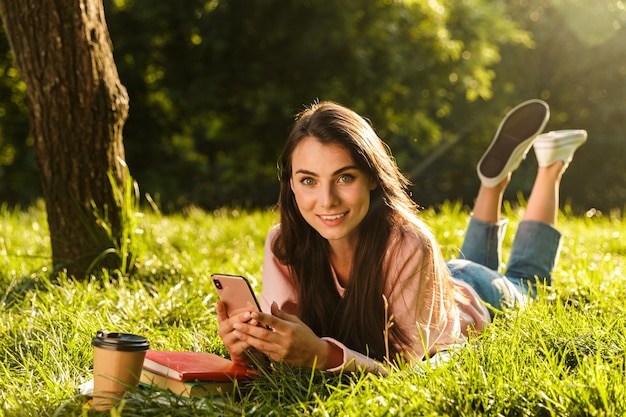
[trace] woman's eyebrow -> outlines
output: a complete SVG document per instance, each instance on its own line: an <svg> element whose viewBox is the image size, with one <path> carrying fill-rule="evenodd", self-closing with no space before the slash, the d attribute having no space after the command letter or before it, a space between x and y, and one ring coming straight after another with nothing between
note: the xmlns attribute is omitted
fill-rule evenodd
<svg viewBox="0 0 626 417"><path fill-rule="evenodd" d="M358 166L354 165L349 165L351 166L346 166L337 170L334 173L333 171L333 175L337 175L345 171L355 169L353 170L358 170L359 168Z"/></svg>
<svg viewBox="0 0 626 417"><path fill-rule="evenodd" d="M333 176L337 175L345 171L353 169L359 169L358 166L354 165L349 165L351 166L347 166L340 168L332 173ZM319 175L313 172L309 171L305 169L299 169L294 172L294 174L301 174L313 176L317 177Z"/></svg>
<svg viewBox="0 0 626 417"><path fill-rule="evenodd" d="M299 169L293 173L296 174L301 174L313 176L319 176L315 173L304 169Z"/></svg>

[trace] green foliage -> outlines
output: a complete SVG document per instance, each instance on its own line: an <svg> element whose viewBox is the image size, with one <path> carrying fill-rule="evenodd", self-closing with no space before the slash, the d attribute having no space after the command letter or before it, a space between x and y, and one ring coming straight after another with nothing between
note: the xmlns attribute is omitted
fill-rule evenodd
<svg viewBox="0 0 626 417"><path fill-rule="evenodd" d="M523 98L540 97L551 104L551 118L546 130L571 129L586 129L589 134L588 143L577 153L576 160L564 178L561 190L564 198L573 200L579 209L595 208L607 211L613 208L623 209L626 201L626 167L621 160L626 149L623 98L626 94L626 85L623 81L626 74L626 45L623 41L626 33L626 11L621 2L606 0L590 2L578 0L527 1L509 0L506 10L511 19L519 22L520 26L533 34L534 48L527 49L511 44L502 47L502 61L495 68L501 81L494 83L495 96L504 103Z"/></svg>
<svg viewBox="0 0 626 417"><path fill-rule="evenodd" d="M142 190L150 194L164 212L194 204L209 209L226 206L266 207L275 203L277 195L275 161L295 113L316 99L330 99L346 104L372 120L379 134L390 144L400 166L415 182L414 198L423 205L432 205L449 198L470 202L478 185L475 176L468 176L508 108L535 96L549 101L553 114L547 129L585 128L591 138L565 177L561 193L577 210L622 208L626 199L626 171L619 158L624 152L624 88L626 44L622 41L626 18L621 2L569 0L439 0L354 0L349 2L258 0L190 0L186 1L104 0L119 76L131 95L130 114L124 130L127 161ZM0 43L0 199L26 206L41 194L28 126L25 87L18 79L4 37ZM532 177L514 176L514 188L527 193L532 185ZM512 194L505 197L515 202L517 195Z"/></svg>
<svg viewBox="0 0 626 417"><path fill-rule="evenodd" d="M18 204L27 205L33 201L33 197L40 195L41 191L35 160L32 140L29 136L29 115L26 103L26 85L21 81L17 70L14 66L6 37L0 24L0 183L0 200Z"/></svg>
<svg viewBox="0 0 626 417"><path fill-rule="evenodd" d="M125 131L128 160L142 188L167 205L195 203L207 208L231 204L266 206L276 202L275 161L294 114L316 99L330 99L346 104L370 118L391 145L400 163L407 169L419 155L429 151L447 133L441 123L459 101L488 96L494 74L488 68L497 61L500 44L523 41L527 35L515 29L515 23L501 19L502 8L488 1L448 2L359 0L330 5L324 0L303 2L259 1L188 2L185 9L173 2L145 5L143 0L108 5L109 25L122 81L126 84L133 104ZM147 148L146 137L159 145ZM128 26L136 29L132 37L127 36Z"/></svg>
<svg viewBox="0 0 626 417"><path fill-rule="evenodd" d="M137 391L127 396L111 414L124 416L347 415L497 415L536 416L623 415L626 411L626 384L623 377L626 367L626 320L621 307L626 296L624 222L617 212L605 216L591 210L586 217L574 217L567 206L559 224L564 237L560 261L554 273L554 288L542 290L539 299L526 308L499 318L481 335L436 368L426 362L413 368L401 364L387 376L364 374L328 374L276 365L249 386L239 386L238 396L187 401L161 391ZM54 279L42 265L49 256L49 242L45 233L45 213L42 204L23 210L0 207L0 397L0 416L92 416L85 398L75 393L76 386L92 377L92 338L97 330L105 328L146 335L154 349L184 349L227 354L217 334L214 305L217 298L209 278L212 271L249 275L256 290L260 290L264 237L277 218L274 212L225 209L209 213L196 207L170 216L148 210L137 215L134 234L136 266L130 278L118 272L106 273L99 279L76 281L61 274ZM459 203L448 202L420 213L431 226L447 258L457 256L467 221L468 209ZM505 242L505 258L523 206L508 204L504 210L511 221L509 236Z"/></svg>

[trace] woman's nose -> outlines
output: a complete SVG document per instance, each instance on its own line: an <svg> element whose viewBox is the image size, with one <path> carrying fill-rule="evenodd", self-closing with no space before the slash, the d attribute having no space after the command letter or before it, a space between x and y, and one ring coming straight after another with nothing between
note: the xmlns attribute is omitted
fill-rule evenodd
<svg viewBox="0 0 626 417"><path fill-rule="evenodd" d="M320 202L323 207L331 207L337 204L338 199L337 194L335 188L332 183L327 185L323 186L321 191Z"/></svg>

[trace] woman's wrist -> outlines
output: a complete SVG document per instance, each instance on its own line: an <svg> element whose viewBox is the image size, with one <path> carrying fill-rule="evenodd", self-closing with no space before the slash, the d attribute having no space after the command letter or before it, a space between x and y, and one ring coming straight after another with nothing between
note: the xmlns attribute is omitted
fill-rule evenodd
<svg viewBox="0 0 626 417"><path fill-rule="evenodd" d="M327 340L322 340L325 345L325 360L320 361L318 365L319 368L324 370L327 369L331 369L339 367L343 362L343 350L333 343Z"/></svg>

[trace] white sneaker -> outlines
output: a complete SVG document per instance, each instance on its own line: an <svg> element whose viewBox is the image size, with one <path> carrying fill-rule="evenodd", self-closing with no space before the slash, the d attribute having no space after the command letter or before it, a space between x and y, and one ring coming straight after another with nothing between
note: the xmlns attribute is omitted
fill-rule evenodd
<svg viewBox="0 0 626 417"><path fill-rule="evenodd" d="M502 121L490 146L477 164L477 172L482 184L492 187L498 184L511 172L517 168L525 157L537 135L542 132L549 118L549 106L542 100L534 99L523 102L509 111Z"/></svg>
<svg viewBox="0 0 626 417"><path fill-rule="evenodd" d="M587 138L587 131L580 129L578 130L565 130L551 131L537 136L533 144L534 149L537 160L540 167L546 167L558 161L563 161L566 167L570 163L577 148L586 142Z"/></svg>

